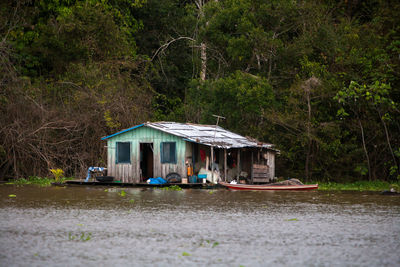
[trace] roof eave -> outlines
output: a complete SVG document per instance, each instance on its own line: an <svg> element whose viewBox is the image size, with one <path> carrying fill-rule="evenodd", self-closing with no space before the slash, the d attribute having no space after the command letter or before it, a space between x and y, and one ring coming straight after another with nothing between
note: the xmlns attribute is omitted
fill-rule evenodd
<svg viewBox="0 0 400 267"><path fill-rule="evenodd" d="M136 126L135 126L121 131L105 137L102 137L101 140L105 140L118 135L132 130L143 126L146 124L141 124Z"/></svg>

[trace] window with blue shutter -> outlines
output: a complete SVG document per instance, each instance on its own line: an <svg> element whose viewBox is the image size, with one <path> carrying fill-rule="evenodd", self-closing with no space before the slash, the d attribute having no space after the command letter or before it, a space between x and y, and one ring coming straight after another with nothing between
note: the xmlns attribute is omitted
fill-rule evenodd
<svg viewBox="0 0 400 267"><path fill-rule="evenodd" d="M117 142L116 145L116 163L131 163L130 150L131 152L130 146L131 148L131 143L129 142Z"/></svg>
<svg viewBox="0 0 400 267"><path fill-rule="evenodd" d="M169 163L176 164L176 143L174 142L162 142L161 145L161 163Z"/></svg>

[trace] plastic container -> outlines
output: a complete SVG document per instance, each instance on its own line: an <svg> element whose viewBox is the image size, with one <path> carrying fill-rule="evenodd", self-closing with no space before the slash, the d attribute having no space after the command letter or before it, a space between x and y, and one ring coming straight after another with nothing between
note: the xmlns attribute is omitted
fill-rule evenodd
<svg viewBox="0 0 400 267"><path fill-rule="evenodd" d="M198 179L199 177L200 182L205 183L206 183L207 174L198 174Z"/></svg>
<svg viewBox="0 0 400 267"><path fill-rule="evenodd" d="M189 182L192 183L197 183L197 176L195 175L193 175L189 177Z"/></svg>
<svg viewBox="0 0 400 267"><path fill-rule="evenodd" d="M206 179L207 178L207 174L198 174L198 178L201 179Z"/></svg>

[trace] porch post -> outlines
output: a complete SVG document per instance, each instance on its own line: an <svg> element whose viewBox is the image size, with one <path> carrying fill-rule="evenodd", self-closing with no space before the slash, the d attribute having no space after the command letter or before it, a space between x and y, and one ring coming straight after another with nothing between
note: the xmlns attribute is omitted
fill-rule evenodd
<svg viewBox="0 0 400 267"><path fill-rule="evenodd" d="M238 177L238 181L237 181L239 184L240 169L240 152L241 152L240 148L238 148L237 161L237 167Z"/></svg>
<svg viewBox="0 0 400 267"><path fill-rule="evenodd" d="M227 179L227 150L225 147L224 152L224 180L226 183Z"/></svg>
<svg viewBox="0 0 400 267"><path fill-rule="evenodd" d="M254 165L253 152L254 152L252 149L251 154L251 183L254 184L253 177L254 179L253 163Z"/></svg>
<svg viewBox="0 0 400 267"><path fill-rule="evenodd" d="M214 160L213 149L214 149L212 145L211 148L211 165L210 163L211 167L211 181L215 181L213 180L214 176L213 166ZM207 167L208 169L208 166Z"/></svg>

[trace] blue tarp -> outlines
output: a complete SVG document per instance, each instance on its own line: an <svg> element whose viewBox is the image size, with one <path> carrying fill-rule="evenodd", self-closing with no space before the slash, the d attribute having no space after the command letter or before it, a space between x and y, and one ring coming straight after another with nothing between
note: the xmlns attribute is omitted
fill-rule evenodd
<svg viewBox="0 0 400 267"><path fill-rule="evenodd" d="M156 177L158 178L149 178L149 182L147 183L152 184L166 184L167 182L166 180L160 177Z"/></svg>

